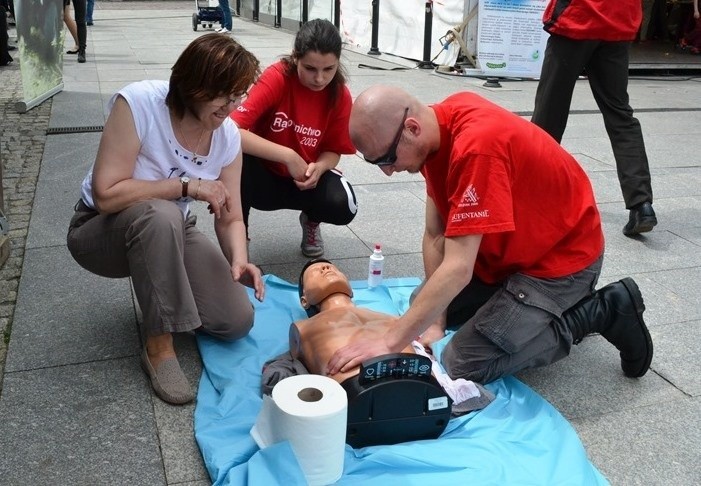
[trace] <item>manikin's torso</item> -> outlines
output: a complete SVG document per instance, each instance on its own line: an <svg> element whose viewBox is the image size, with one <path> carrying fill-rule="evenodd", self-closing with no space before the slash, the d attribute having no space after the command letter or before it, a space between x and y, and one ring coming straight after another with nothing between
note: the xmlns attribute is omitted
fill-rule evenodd
<svg viewBox="0 0 701 486"><path fill-rule="evenodd" d="M336 350L358 340L371 340L382 339L389 327L397 318L393 316L353 306L325 310L311 318L293 323L290 327L290 347L292 355L302 361L310 373L325 375L327 363ZM330 376L339 383L359 373L359 366L348 372ZM407 346L402 352L413 352L412 348Z"/></svg>

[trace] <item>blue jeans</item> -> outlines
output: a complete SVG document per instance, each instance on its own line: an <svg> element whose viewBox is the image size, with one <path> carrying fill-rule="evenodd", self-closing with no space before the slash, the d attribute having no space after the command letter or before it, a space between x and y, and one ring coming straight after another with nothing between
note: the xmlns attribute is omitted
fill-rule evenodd
<svg viewBox="0 0 701 486"><path fill-rule="evenodd" d="M95 0L87 0L86 17L85 19L87 23L93 23L93 13Z"/></svg>
<svg viewBox="0 0 701 486"><path fill-rule="evenodd" d="M232 31L232 19L231 12L229 4L229 0L219 0L219 6L223 12L223 20L222 24L227 30Z"/></svg>

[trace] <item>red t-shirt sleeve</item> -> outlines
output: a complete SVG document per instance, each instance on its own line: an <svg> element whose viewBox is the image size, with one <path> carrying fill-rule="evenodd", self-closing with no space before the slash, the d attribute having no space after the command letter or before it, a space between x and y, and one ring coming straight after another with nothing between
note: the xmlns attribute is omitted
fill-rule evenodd
<svg viewBox="0 0 701 486"><path fill-rule="evenodd" d="M451 165L447 179L447 194L449 201L449 207L445 233L446 237L460 236L470 234L483 234L510 231L515 230L513 204L508 165L500 158L476 154L469 154L454 161Z"/></svg>
<svg viewBox="0 0 701 486"><path fill-rule="evenodd" d="M257 125L266 121L271 111L275 109L280 103L285 87L285 75L280 64L274 64L265 70L254 85L250 89L246 100L235 110L230 115L239 128L249 130L255 132L260 128Z"/></svg>

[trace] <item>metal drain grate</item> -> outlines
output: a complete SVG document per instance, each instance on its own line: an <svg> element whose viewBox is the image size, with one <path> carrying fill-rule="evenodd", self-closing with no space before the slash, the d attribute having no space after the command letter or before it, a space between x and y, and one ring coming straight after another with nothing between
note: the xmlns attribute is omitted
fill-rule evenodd
<svg viewBox="0 0 701 486"><path fill-rule="evenodd" d="M46 132L47 135L68 134L79 133L102 132L105 126L93 126L71 127L60 127L48 128Z"/></svg>

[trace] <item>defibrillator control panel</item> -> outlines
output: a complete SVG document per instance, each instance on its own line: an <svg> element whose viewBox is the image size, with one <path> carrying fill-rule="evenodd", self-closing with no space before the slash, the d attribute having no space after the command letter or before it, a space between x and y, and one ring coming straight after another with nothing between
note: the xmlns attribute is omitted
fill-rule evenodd
<svg viewBox="0 0 701 486"><path fill-rule="evenodd" d="M427 379L431 377L431 360L424 356L407 353L397 353L395 354L382 355L372 359L363 362L360 367L359 380L359 384L364 385L385 378L408 378Z"/></svg>

